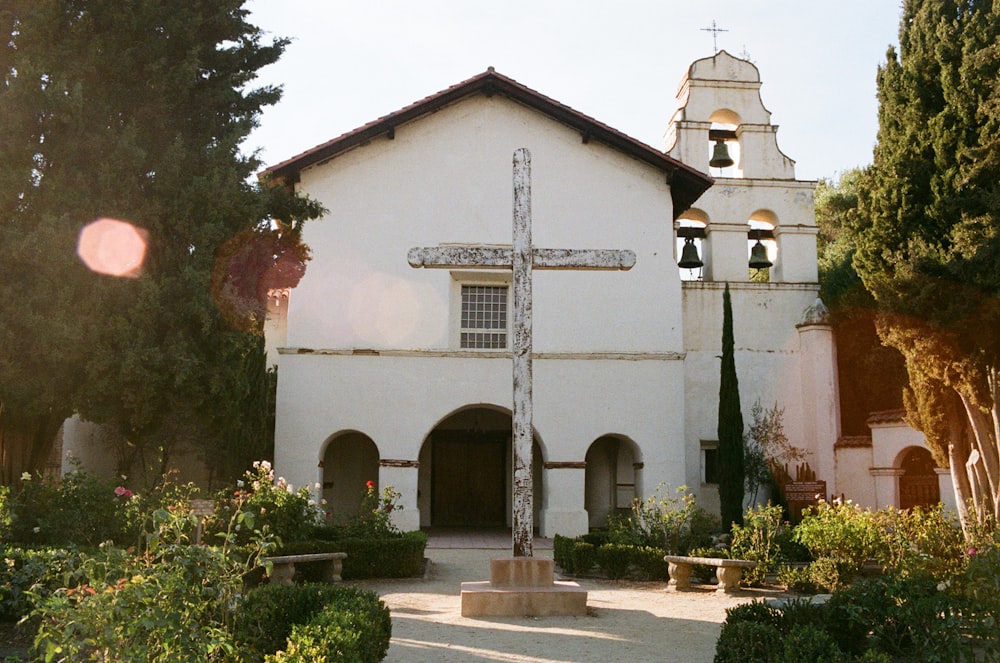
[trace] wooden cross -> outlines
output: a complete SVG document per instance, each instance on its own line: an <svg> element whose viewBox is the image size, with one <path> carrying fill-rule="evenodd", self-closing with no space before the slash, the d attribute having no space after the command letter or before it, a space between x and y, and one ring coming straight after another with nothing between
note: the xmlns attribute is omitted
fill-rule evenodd
<svg viewBox="0 0 1000 663"><path fill-rule="evenodd" d="M412 267L487 269L505 268L512 270L513 304L513 343L512 352L513 374L513 437L514 459L512 505L513 511L512 544L514 557L531 557L533 529L532 454L533 429L532 416L532 269L582 269L627 270L634 266L636 259L634 252L626 250L603 250L543 249L533 248L531 240L531 193L530 152L525 148L519 148L513 155L513 234L512 247L448 246L413 248L408 251L408 262Z"/></svg>

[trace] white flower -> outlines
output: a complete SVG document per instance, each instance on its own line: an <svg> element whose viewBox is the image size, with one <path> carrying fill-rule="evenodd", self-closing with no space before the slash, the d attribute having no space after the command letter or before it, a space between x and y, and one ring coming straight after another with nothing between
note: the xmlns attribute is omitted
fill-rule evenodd
<svg viewBox="0 0 1000 663"><path fill-rule="evenodd" d="M29 481L33 478L29 472L23 472L21 476L21 480L24 481Z"/></svg>
<svg viewBox="0 0 1000 663"><path fill-rule="evenodd" d="M40 533L41 529L41 528L37 526L33 528L33 532L36 534Z"/></svg>

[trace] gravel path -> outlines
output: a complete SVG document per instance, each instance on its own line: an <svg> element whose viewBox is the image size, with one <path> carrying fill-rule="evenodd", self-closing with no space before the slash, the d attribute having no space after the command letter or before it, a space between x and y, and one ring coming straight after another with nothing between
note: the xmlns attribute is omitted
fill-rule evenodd
<svg viewBox="0 0 1000 663"><path fill-rule="evenodd" d="M349 584L377 591L390 609L393 623L393 635L386 663L484 663L492 661L527 663L636 663L657 662L712 663L720 626L729 607L775 593L748 589L733 595L717 595L712 588L704 587L683 593L666 593L664 583L578 579L579 584L588 590L588 617L505 618L493 617L465 618L461 617L460 582L488 580L490 558L510 555L505 550L428 549L429 567L424 579L356 581ZM536 551L537 556L551 556L551 551Z"/></svg>

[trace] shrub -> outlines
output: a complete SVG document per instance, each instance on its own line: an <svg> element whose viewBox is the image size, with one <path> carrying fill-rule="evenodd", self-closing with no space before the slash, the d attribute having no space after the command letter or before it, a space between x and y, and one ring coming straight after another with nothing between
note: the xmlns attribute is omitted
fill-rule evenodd
<svg viewBox="0 0 1000 663"><path fill-rule="evenodd" d="M573 565L577 574L588 574L597 561L597 549L593 544L583 541L576 541L573 546L572 553Z"/></svg>
<svg viewBox="0 0 1000 663"><path fill-rule="evenodd" d="M774 661L773 654L781 649L781 636L776 626L764 622L752 621L737 621L732 623L727 620L723 625L717 642L714 663L770 663Z"/></svg>
<svg viewBox="0 0 1000 663"><path fill-rule="evenodd" d="M262 660L265 655L272 654L283 648L295 625L307 624L328 605L341 606L366 605L371 602L371 593L349 587L312 583L298 585L265 585L249 591L239 603L233 618L233 630L235 641L256 660Z"/></svg>
<svg viewBox="0 0 1000 663"><path fill-rule="evenodd" d="M698 506L693 495L688 494L686 486L677 488L674 495L664 494L665 486L661 484L655 493L644 501L636 499L633 503L631 517L609 516L609 542L619 544L663 548L669 554L685 554L692 547L708 545L711 540L710 532L719 527L719 521Z"/></svg>
<svg viewBox="0 0 1000 663"><path fill-rule="evenodd" d="M784 586L788 591L803 594L812 594L818 592L820 588L813 579L809 566L796 566L784 565L778 568L777 576L777 580L779 584Z"/></svg>
<svg viewBox="0 0 1000 663"><path fill-rule="evenodd" d="M859 572L868 559L885 559L884 538L872 512L847 502L837 501L832 502L820 501L818 505L804 510L802 520L794 531L794 538L808 549L813 559L830 558L834 564L827 564L826 570L837 569L837 577L834 585L848 581Z"/></svg>
<svg viewBox="0 0 1000 663"><path fill-rule="evenodd" d="M812 624L796 624L790 628L789 632L783 638L784 644L780 661L784 663L847 663L851 660L837 645L833 638L819 626Z"/></svg>
<svg viewBox="0 0 1000 663"><path fill-rule="evenodd" d="M255 548L242 556L234 556L231 544L235 526L250 527L245 511L234 516L221 546L187 546L184 533L192 527L194 518L187 509L160 509L153 513L154 529L146 534L147 550L137 557L106 545L106 555L85 557L78 569L64 586L46 596L31 590L29 594L36 605L31 615L41 623L34 643L38 654L45 659L123 661L228 661L234 658L235 646L228 629L229 610L242 586L242 576L268 546L266 538L251 539Z"/></svg>
<svg viewBox="0 0 1000 663"><path fill-rule="evenodd" d="M323 608L307 623L293 626L285 650L266 656L267 663L312 663L316 661L325 661L329 663L377 663L386 657L391 635L391 621L389 611L374 592L356 591L352 594L343 590L335 600Z"/></svg>
<svg viewBox="0 0 1000 663"><path fill-rule="evenodd" d="M614 579L619 579L627 576L633 561L633 546L611 543L596 549L596 560L603 573L609 578Z"/></svg>
<svg viewBox="0 0 1000 663"><path fill-rule="evenodd" d="M664 549L644 546L633 548L632 563L640 580L667 580L669 577L667 564L663 558L667 554Z"/></svg>
<svg viewBox="0 0 1000 663"><path fill-rule="evenodd" d="M783 518L783 508L769 504L749 509L745 512L743 525L733 525L732 532L731 551L733 558L757 561L757 567L743 570L743 578L748 585L763 583L767 574L776 570L782 559L781 539L787 538L788 527Z"/></svg>
<svg viewBox="0 0 1000 663"><path fill-rule="evenodd" d="M10 541L29 545L72 546L97 546L106 541L114 541L122 546L137 542L139 533L137 522L138 501L132 491L114 481L91 476L81 471L66 473L58 484L25 474L20 492L10 497Z"/></svg>
<svg viewBox="0 0 1000 663"><path fill-rule="evenodd" d="M575 573L575 561L573 553L573 549L577 542L575 539L557 534L553 538L553 555L554 563L560 567L565 573L570 574Z"/></svg>
<svg viewBox="0 0 1000 663"><path fill-rule="evenodd" d="M216 514L204 524L209 537L224 537L228 535L225 529L237 513L249 513L253 515L251 527L242 527L235 532L235 544L245 544L252 538L255 529L267 532L282 542L298 541L308 538L316 525L320 523L320 512L306 486L295 490L280 477L275 479L273 470L267 461L256 461L234 490L226 489L216 495Z"/></svg>
<svg viewBox="0 0 1000 663"><path fill-rule="evenodd" d="M61 588L74 587L83 582L80 569L84 561L93 554L104 555L103 551L85 553L74 549L46 548L36 549L14 547L4 549L0 571L0 621L18 620L30 613L37 601L46 597Z"/></svg>
<svg viewBox="0 0 1000 663"><path fill-rule="evenodd" d="M335 538L335 531L325 528L313 531L317 538L282 544L277 554L289 555L328 552L344 552L348 557L343 560L342 577L346 579L415 577L423 574L427 533L419 531L411 531L388 538ZM303 581L318 581L322 578L323 562L296 564L296 577Z"/></svg>
<svg viewBox="0 0 1000 663"><path fill-rule="evenodd" d="M956 519L945 513L943 505L939 504L929 508L916 507L908 510L901 510L891 507L872 514L884 537L883 556L878 561L894 573L903 575L920 572L927 572L940 580L944 580L960 572L965 560L963 553L965 549L961 527Z"/></svg>

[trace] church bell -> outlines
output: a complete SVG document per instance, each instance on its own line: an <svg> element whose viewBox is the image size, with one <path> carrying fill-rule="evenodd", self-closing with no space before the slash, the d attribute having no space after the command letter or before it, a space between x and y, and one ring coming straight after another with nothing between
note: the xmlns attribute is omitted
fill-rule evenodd
<svg viewBox="0 0 1000 663"><path fill-rule="evenodd" d="M686 269L695 269L703 267L703 263L698 254L697 248L692 237L686 237L682 250L681 258L678 263L678 267Z"/></svg>
<svg viewBox="0 0 1000 663"><path fill-rule="evenodd" d="M735 163L730 156L726 144L724 140L718 139L715 143L712 157L709 163L710 167L723 168L731 166Z"/></svg>
<svg viewBox="0 0 1000 663"><path fill-rule="evenodd" d="M758 239L751 249L751 252L749 262L749 267L753 269L762 269L771 267L773 263L767 258L767 250L760 240Z"/></svg>

